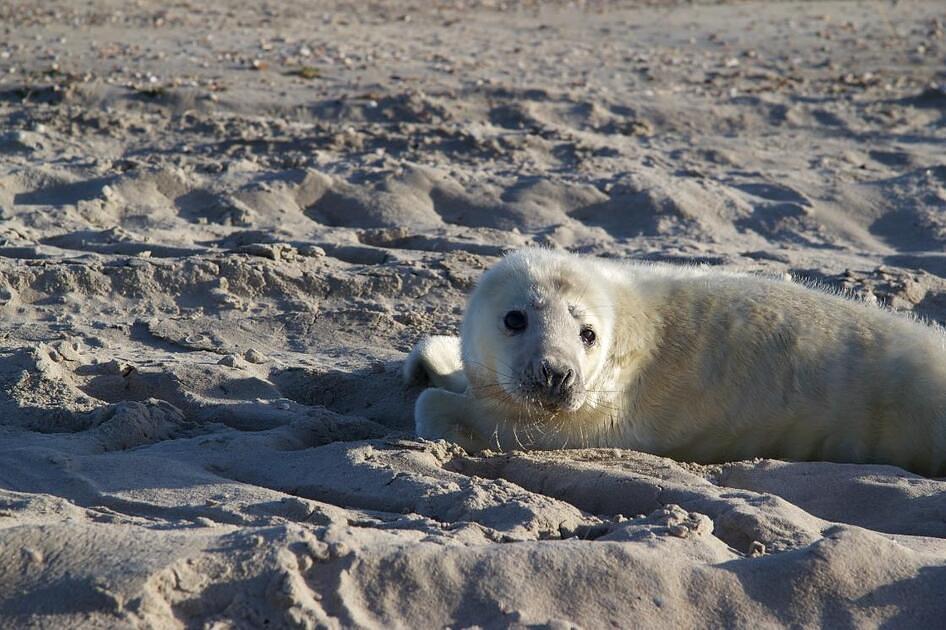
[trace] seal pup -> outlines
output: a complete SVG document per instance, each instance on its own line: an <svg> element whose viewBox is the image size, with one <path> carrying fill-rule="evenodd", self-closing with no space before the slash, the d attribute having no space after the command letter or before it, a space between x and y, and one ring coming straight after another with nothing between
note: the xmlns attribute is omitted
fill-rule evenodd
<svg viewBox="0 0 946 630"><path fill-rule="evenodd" d="M409 383L430 382L415 404L415 420L418 437L455 441L468 450L603 447L631 448L683 460L710 463L759 457L891 464L926 474L943 473L946 460L946 333L888 310L784 280L702 267L612 261L540 249L524 249L507 256L483 275L468 302L459 337L431 337L420 342L405 361L403 375Z"/></svg>

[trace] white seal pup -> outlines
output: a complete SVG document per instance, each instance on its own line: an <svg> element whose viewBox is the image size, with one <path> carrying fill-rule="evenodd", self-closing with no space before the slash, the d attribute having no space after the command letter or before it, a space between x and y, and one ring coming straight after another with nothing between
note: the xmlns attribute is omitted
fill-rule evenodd
<svg viewBox="0 0 946 630"><path fill-rule="evenodd" d="M943 474L946 461L946 333L890 311L783 280L705 268L614 261L529 248L507 256L483 275L468 302L460 337L432 337L420 342L405 362L404 374L409 383L426 379L434 386L423 391L414 408L418 436L453 440L469 450L610 447L630 448L689 461L718 462L758 457L892 464L927 474Z"/></svg>

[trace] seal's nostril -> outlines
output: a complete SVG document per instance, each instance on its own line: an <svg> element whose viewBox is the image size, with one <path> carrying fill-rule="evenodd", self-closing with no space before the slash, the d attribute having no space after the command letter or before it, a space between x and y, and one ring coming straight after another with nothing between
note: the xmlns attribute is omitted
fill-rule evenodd
<svg viewBox="0 0 946 630"><path fill-rule="evenodd" d="M544 395L554 398L559 398L570 392L577 378L575 370L547 359L537 360L533 365L534 383L544 391Z"/></svg>
<svg viewBox="0 0 946 630"><path fill-rule="evenodd" d="M551 385L553 381L554 372L551 366L547 360L543 360L541 364L541 373L546 384Z"/></svg>
<svg viewBox="0 0 946 630"><path fill-rule="evenodd" d="M569 388L574 383L575 379L575 371L572 369L566 369L562 382L562 390Z"/></svg>

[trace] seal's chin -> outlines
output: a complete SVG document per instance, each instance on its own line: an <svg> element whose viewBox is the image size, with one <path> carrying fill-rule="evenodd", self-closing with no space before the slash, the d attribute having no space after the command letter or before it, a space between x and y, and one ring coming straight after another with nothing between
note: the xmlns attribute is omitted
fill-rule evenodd
<svg viewBox="0 0 946 630"><path fill-rule="evenodd" d="M554 414L568 412L574 412L579 410L583 404L583 397L575 397L565 401L542 401L539 403L539 407L548 413Z"/></svg>
<svg viewBox="0 0 946 630"><path fill-rule="evenodd" d="M577 411L584 405L585 397L582 392L572 392L564 396L547 396L542 392L529 389L525 387L521 387L514 391L507 391L509 398L532 414L553 415L560 413Z"/></svg>

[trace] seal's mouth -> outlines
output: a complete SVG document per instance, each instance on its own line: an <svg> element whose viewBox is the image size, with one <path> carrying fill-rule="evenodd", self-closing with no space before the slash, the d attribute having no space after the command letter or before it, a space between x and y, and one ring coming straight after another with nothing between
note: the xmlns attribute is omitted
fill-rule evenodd
<svg viewBox="0 0 946 630"><path fill-rule="evenodd" d="M520 384L514 392L510 392L512 398L522 405L533 411L540 411L546 414L552 414L564 412L572 412L578 410L583 405L583 397L579 391L574 390L558 393L551 393L545 388L531 384Z"/></svg>
<svg viewBox="0 0 946 630"><path fill-rule="evenodd" d="M545 415L568 411L576 411L584 404L585 392L581 373L566 361L550 357L540 357L532 360L522 369L518 377L503 384L503 389L512 401L524 407L531 414L538 412Z"/></svg>

